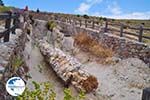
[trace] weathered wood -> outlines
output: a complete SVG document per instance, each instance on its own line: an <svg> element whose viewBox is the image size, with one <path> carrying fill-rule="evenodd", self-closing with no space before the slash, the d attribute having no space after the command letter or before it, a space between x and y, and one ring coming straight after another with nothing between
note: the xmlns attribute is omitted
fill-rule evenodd
<svg viewBox="0 0 150 100"><path fill-rule="evenodd" d="M95 27L95 22L93 20L92 25L93 30Z"/></svg>
<svg viewBox="0 0 150 100"><path fill-rule="evenodd" d="M12 34L17 34L15 32L17 24L17 19L16 18L13 20L13 24L15 28L12 30Z"/></svg>
<svg viewBox="0 0 150 100"><path fill-rule="evenodd" d="M108 26L108 20L106 20L105 25L104 32L107 32Z"/></svg>
<svg viewBox="0 0 150 100"><path fill-rule="evenodd" d="M79 20L80 24L80 28L82 25L82 20Z"/></svg>
<svg viewBox="0 0 150 100"><path fill-rule="evenodd" d="M125 25L121 24L120 29L120 37L123 37L123 32L124 26Z"/></svg>
<svg viewBox="0 0 150 100"><path fill-rule="evenodd" d="M87 28L87 20L85 20L85 28Z"/></svg>
<svg viewBox="0 0 150 100"><path fill-rule="evenodd" d="M0 15L0 19L3 19L1 18L5 19L5 30L2 32L0 32L0 38L4 37L4 42L8 42L9 41L9 37L11 30L13 35L14 33L15 35L15 29L18 28L19 21L18 17L19 19L19 14L15 13L16 14L12 14L12 12L9 12L5 13L1 13ZM13 18L13 25L11 28L11 21Z"/></svg>
<svg viewBox="0 0 150 100"><path fill-rule="evenodd" d="M139 42L142 42L143 28L142 24L139 29Z"/></svg>
<svg viewBox="0 0 150 100"><path fill-rule="evenodd" d="M150 31L150 28L143 28L143 30Z"/></svg>
<svg viewBox="0 0 150 100"><path fill-rule="evenodd" d="M146 39L150 39L150 37L146 36L141 36Z"/></svg>
<svg viewBox="0 0 150 100"><path fill-rule="evenodd" d="M146 88L143 90L142 99L143 100L150 100L150 88Z"/></svg>
<svg viewBox="0 0 150 100"><path fill-rule="evenodd" d="M4 36L4 42L8 42L9 40L10 31L11 21L11 17L12 13L10 11L9 16L9 17L10 18L6 19L5 27L7 30Z"/></svg>
<svg viewBox="0 0 150 100"><path fill-rule="evenodd" d="M108 32L108 30L117 31L115 32L120 32L120 37L123 37L123 33L135 36L139 38L139 40L138 38L139 42L142 42L142 38L150 39L150 37L149 36L145 36L143 35L143 31L150 31L150 28L146 28L142 27L143 28L139 27L141 28L137 27L135 27L125 24L119 23L115 23L111 22L108 20L106 20L105 23L105 27L103 28L104 32ZM92 24L90 23L89 25L88 22L89 20L86 19L82 20L83 19L77 19L75 20L79 21L80 26L84 25L86 29L88 27L95 29L94 28L98 26L95 26L94 21L95 20L90 20L92 22ZM139 35L136 34L138 33L128 32L124 30L125 27L129 29L138 30L139 30ZM110 28L109 25L113 26L116 27L114 26L119 27L120 25L120 30L119 31L115 29ZM82 22L83 20L83 24Z"/></svg>

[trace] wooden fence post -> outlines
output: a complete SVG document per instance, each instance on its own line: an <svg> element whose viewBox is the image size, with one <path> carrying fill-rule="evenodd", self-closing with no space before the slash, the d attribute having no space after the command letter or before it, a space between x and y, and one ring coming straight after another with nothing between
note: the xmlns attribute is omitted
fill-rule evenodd
<svg viewBox="0 0 150 100"><path fill-rule="evenodd" d="M95 27L95 22L93 21L92 26L93 30Z"/></svg>
<svg viewBox="0 0 150 100"><path fill-rule="evenodd" d="M74 24L77 25L77 22L75 18L74 20Z"/></svg>
<svg viewBox="0 0 150 100"><path fill-rule="evenodd" d="M142 99L143 100L150 100L150 88L146 88L143 90Z"/></svg>
<svg viewBox="0 0 150 100"><path fill-rule="evenodd" d="M87 28L87 20L85 20L85 28Z"/></svg>
<svg viewBox="0 0 150 100"><path fill-rule="evenodd" d="M121 24L120 29L120 37L123 37L123 30L124 26L125 25Z"/></svg>
<svg viewBox="0 0 150 100"><path fill-rule="evenodd" d="M105 25L104 32L107 32L108 26L108 20L106 20Z"/></svg>
<svg viewBox="0 0 150 100"><path fill-rule="evenodd" d="M139 42L142 42L143 28L143 27L144 26L140 25L139 34Z"/></svg>
<svg viewBox="0 0 150 100"><path fill-rule="evenodd" d="M4 42L8 42L9 40L10 33L11 21L11 17L12 13L11 12L7 13L9 14L9 18L7 20L6 18L5 27L7 30L7 31L4 35Z"/></svg>
<svg viewBox="0 0 150 100"><path fill-rule="evenodd" d="M82 20L78 20L80 21L80 28L82 25Z"/></svg>
<svg viewBox="0 0 150 100"><path fill-rule="evenodd" d="M69 17L69 22L71 25L71 19Z"/></svg>
<svg viewBox="0 0 150 100"><path fill-rule="evenodd" d="M18 17L19 19L19 14L17 13L15 13L15 18L13 20L13 24L15 28L12 30L12 34L17 34L15 32L16 28L18 28L19 21Z"/></svg>

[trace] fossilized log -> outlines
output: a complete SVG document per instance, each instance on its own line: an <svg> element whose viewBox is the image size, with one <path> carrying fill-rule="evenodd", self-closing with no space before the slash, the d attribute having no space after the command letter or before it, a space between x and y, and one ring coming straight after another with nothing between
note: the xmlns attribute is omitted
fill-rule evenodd
<svg viewBox="0 0 150 100"><path fill-rule="evenodd" d="M81 69L80 69L82 65L74 58L69 55L67 55L60 50L56 48L51 47L48 43L42 40L39 41L39 46L40 50L44 57L46 61L51 66L58 76L59 77L67 84L69 83L67 82L69 82L77 88L77 90L81 90L86 92L90 92L96 89L97 89L98 85L98 82L96 78L85 71Z"/></svg>

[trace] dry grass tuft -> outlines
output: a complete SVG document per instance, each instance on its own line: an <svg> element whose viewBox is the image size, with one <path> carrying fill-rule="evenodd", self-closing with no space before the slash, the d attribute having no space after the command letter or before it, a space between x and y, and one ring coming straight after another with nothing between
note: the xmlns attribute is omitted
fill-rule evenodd
<svg viewBox="0 0 150 100"><path fill-rule="evenodd" d="M84 89L86 93L87 92L91 92L93 90L98 88L98 82L96 78L97 77L91 76L90 76L85 80L81 81L81 83L80 83Z"/></svg>
<svg viewBox="0 0 150 100"><path fill-rule="evenodd" d="M111 49L105 48L101 45L103 44L101 44L97 41L89 36L85 33L80 33L76 35L75 38L75 44L80 47L81 47L82 50L90 52L91 54L97 57L104 58L112 57L113 55L113 51Z"/></svg>
<svg viewBox="0 0 150 100"><path fill-rule="evenodd" d="M135 88L142 89L145 87L144 84L136 83L129 83L129 87L131 88Z"/></svg>

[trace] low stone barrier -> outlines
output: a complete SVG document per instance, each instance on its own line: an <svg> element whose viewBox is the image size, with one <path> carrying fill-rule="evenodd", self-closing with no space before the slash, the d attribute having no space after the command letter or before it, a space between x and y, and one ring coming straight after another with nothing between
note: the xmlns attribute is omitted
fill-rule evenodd
<svg viewBox="0 0 150 100"><path fill-rule="evenodd" d="M74 58L70 56L65 54L59 49L51 47L50 44L49 44L45 41L44 40L40 40L39 42L39 46L40 50L44 57L46 61L53 69L56 73L58 76L59 77L63 80L65 84L70 84L70 83L76 87L78 89L76 90L81 90L86 92L90 92L96 89L97 89L98 85L98 82L96 78L83 70L81 68L82 65Z"/></svg>
<svg viewBox="0 0 150 100"><path fill-rule="evenodd" d="M125 38L126 37L122 37L109 33L102 33L99 31L88 28L82 27L71 27L71 25L66 23L60 22L59 21L59 25L65 28L62 28L62 32L64 30L65 33L63 34L68 34L72 35L80 33L86 33L90 36L96 39L102 44L106 47L109 48L111 48L120 58L125 59L123 58L128 58L132 57L134 58L138 58L142 60L150 67L150 46L147 44L140 42ZM76 30L77 31L72 31L72 30Z"/></svg>
<svg viewBox="0 0 150 100"><path fill-rule="evenodd" d="M13 61L15 58L16 57L21 57L23 56L22 52L24 49L26 41L27 37L26 39L26 34L22 32L22 30L21 29L17 29L16 32L16 34L10 34L11 36L10 35L10 40L9 42L1 43L0 44L0 100L12 100L12 98L9 94L9 97L8 94L5 90L5 85L7 80L15 74L16 76L16 72L19 76L20 77L24 77L20 75L25 75L25 71L24 66L17 66L17 68L13 68Z"/></svg>

